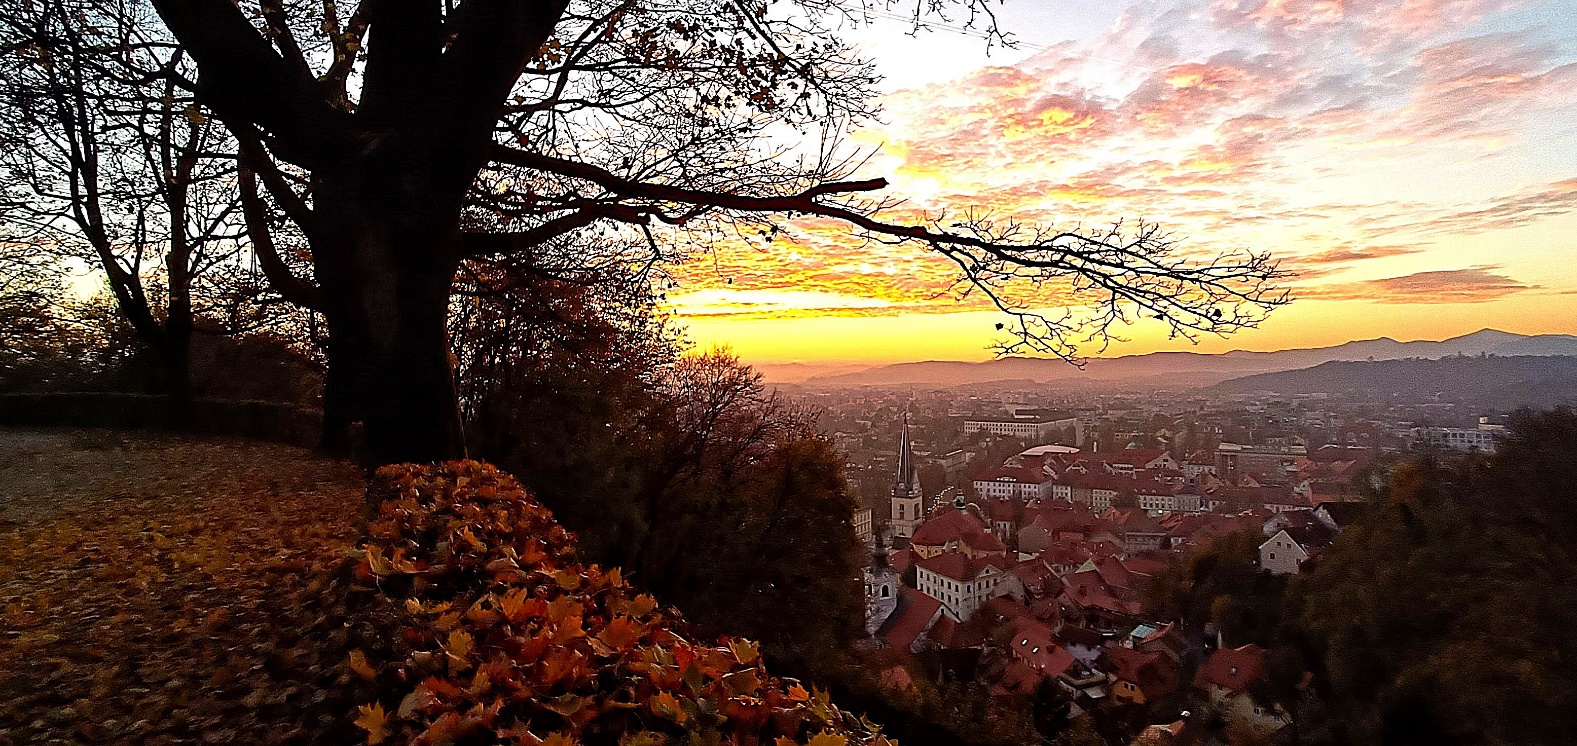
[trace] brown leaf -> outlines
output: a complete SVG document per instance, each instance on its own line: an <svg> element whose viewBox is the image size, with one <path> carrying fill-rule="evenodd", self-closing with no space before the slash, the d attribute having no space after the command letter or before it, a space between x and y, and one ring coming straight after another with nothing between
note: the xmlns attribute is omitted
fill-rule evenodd
<svg viewBox="0 0 1577 746"><path fill-rule="evenodd" d="M359 716L353 723L367 732L367 744L381 744L388 736L388 714L379 702L371 705L363 705L358 708Z"/></svg>

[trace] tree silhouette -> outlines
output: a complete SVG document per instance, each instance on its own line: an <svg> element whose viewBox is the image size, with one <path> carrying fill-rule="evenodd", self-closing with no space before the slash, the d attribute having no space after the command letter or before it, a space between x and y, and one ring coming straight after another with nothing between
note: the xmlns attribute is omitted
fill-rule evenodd
<svg viewBox="0 0 1577 746"><path fill-rule="evenodd" d="M1193 262L1155 225L1088 230L1034 225L982 213L919 214L878 193L886 181L856 178L861 159L838 136L874 114L873 69L832 32L838 21L863 19L867 6L835 0L553 0L525 3L508 0L366 0L354 7L292 0L151 0L171 35L160 42L195 64L196 75L177 65L159 73L222 120L239 147L249 232L263 266L281 295L322 311L329 331L325 410L325 444L342 446L348 423L363 421L373 458L384 462L452 457L465 452L445 326L456 271L469 259L531 254L570 234L642 239L654 259L667 259L725 235L777 236L782 220L809 219L839 225L865 240L927 248L957 264L958 293L979 292L1009 316L1007 350L1077 356L1081 334L1104 340L1110 327L1141 314L1161 319L1177 334L1224 333L1255 324L1285 297L1272 287L1280 274L1267 253L1241 252ZM985 0L915 0L911 16L917 26L961 10L993 40L1003 41ZM1035 311L1035 288L1069 293L1082 304L1062 313ZM280 230L304 242L311 277L274 247ZM72 16L95 17L96 2L48 0Z"/></svg>

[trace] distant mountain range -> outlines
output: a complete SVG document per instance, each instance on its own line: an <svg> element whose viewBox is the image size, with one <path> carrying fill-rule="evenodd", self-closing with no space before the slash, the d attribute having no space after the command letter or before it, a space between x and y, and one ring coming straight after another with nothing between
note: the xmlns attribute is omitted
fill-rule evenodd
<svg viewBox="0 0 1577 746"><path fill-rule="evenodd" d="M1365 361L1337 361L1297 370L1257 374L1222 382L1211 389L1228 393L1275 392L1281 394L1321 393L1359 395L1372 400L1405 403L1436 401L1469 401L1488 409L1510 410L1520 407L1547 407L1577 401L1577 357L1565 356L1459 357Z"/></svg>
<svg viewBox="0 0 1577 746"><path fill-rule="evenodd" d="M932 361L886 365L848 373L816 375L804 380L807 385L828 386L951 386L1013 381L1025 381L1071 387L1114 384L1135 387L1172 386L1205 386L1248 375L1307 368L1335 361L1391 360L1413 358L1436 359L1451 356L1577 356L1577 336L1557 334L1529 336L1487 329L1447 340L1401 342L1387 337L1352 342L1330 347L1264 352L1236 351L1224 353L1163 352L1108 358L1090 359L1082 370L1058 359L1012 357L982 362Z"/></svg>

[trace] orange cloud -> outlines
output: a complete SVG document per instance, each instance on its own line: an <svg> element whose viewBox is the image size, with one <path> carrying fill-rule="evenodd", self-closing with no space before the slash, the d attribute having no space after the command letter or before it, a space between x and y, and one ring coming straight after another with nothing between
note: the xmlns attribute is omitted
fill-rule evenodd
<svg viewBox="0 0 1577 746"><path fill-rule="evenodd" d="M1378 302L1439 304L1474 303L1496 300L1512 294L1538 289L1536 285L1525 284L1507 276L1490 271L1499 267L1487 265L1465 269L1425 271L1402 276L1322 286L1303 290L1299 296L1335 300L1361 300Z"/></svg>

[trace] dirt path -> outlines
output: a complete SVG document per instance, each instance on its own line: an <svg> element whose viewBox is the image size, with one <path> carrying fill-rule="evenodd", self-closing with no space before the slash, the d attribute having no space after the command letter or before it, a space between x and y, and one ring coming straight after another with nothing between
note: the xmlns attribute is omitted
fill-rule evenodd
<svg viewBox="0 0 1577 746"><path fill-rule="evenodd" d="M313 737L299 726L300 714L324 703L324 693L299 683L325 666L312 658L322 649L299 645L298 636L324 625L315 600L331 571L351 548L362 499L362 475L347 463L314 459L303 450L275 444L169 434L0 428L0 743L250 743L309 742Z"/></svg>

